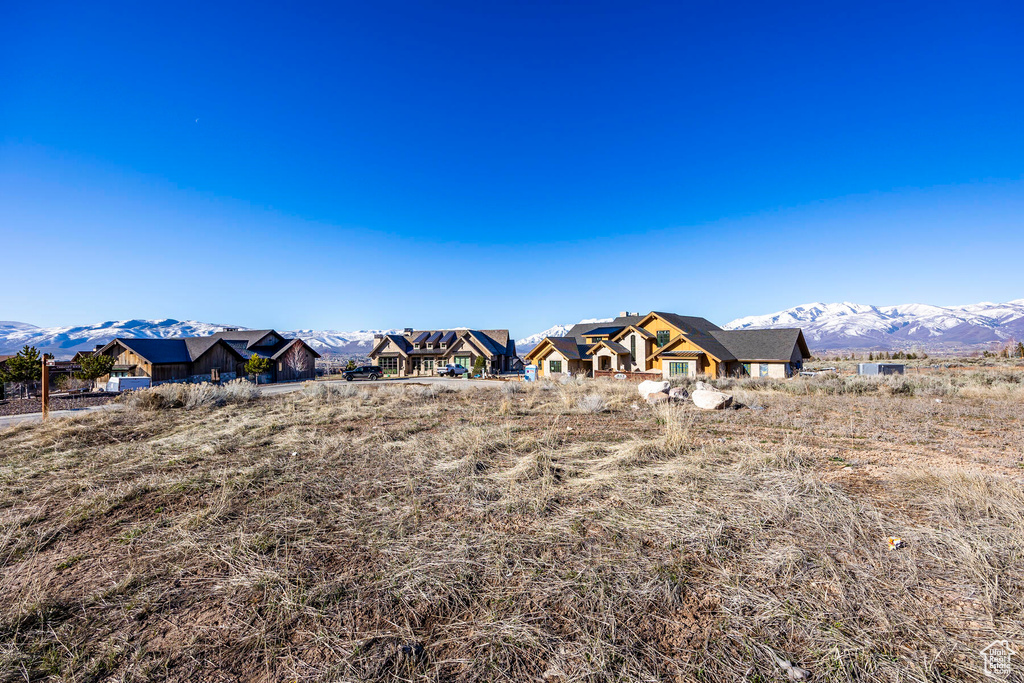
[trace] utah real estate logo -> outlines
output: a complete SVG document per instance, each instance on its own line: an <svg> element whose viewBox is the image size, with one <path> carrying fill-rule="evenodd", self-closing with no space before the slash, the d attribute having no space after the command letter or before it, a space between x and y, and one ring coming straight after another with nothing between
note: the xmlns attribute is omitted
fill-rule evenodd
<svg viewBox="0 0 1024 683"><path fill-rule="evenodd" d="M1010 647L1010 643L1006 640L999 640L993 642L981 651L984 662L984 672L986 676L996 678L1004 678L1010 675L1012 666L1011 661L1013 655L1018 654Z"/></svg>

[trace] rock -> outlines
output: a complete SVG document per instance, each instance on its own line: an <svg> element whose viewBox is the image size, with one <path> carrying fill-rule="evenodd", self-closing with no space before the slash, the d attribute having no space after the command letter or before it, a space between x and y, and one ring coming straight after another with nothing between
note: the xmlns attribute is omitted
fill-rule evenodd
<svg viewBox="0 0 1024 683"><path fill-rule="evenodd" d="M651 394L657 392L663 392L667 394L671 384L667 381L663 381L645 380L638 385L638 391L641 397L646 399Z"/></svg>
<svg viewBox="0 0 1024 683"><path fill-rule="evenodd" d="M649 394L646 398L647 402L651 405L655 405L669 401L669 394L662 392L654 392Z"/></svg>
<svg viewBox="0 0 1024 683"><path fill-rule="evenodd" d="M691 397L695 406L705 410L715 410L727 408L732 403L733 397L718 390L698 389L693 392Z"/></svg>
<svg viewBox="0 0 1024 683"><path fill-rule="evenodd" d="M694 389L696 390L719 391L713 386L705 382L701 381L696 381Z"/></svg>
<svg viewBox="0 0 1024 683"><path fill-rule="evenodd" d="M681 401L686 399L690 396L687 390L682 387L675 387L669 390L668 395L671 400L677 401Z"/></svg>

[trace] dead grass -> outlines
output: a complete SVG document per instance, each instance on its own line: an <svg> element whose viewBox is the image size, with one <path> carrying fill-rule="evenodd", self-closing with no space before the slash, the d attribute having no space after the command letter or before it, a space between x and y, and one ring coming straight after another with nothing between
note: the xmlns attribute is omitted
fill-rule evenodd
<svg viewBox="0 0 1024 683"><path fill-rule="evenodd" d="M1018 402L957 391L938 402L920 393L794 391L752 381L732 388L751 409L707 413L680 406L647 407L624 382L576 382L441 393L428 387L312 386L297 394L187 411L130 409L0 431L0 680L256 680L781 681L773 651L812 671L816 681L981 681L980 649L998 637L1022 644L1024 604L1024 434ZM895 534L909 547L890 552L884 540Z"/></svg>

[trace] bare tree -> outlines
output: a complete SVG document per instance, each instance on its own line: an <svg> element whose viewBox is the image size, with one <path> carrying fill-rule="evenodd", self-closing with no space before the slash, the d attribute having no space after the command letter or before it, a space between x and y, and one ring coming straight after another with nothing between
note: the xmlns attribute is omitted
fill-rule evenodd
<svg viewBox="0 0 1024 683"><path fill-rule="evenodd" d="M283 359L284 366L294 373L297 376L302 374L309 370L309 363L310 357L305 351L302 343L296 343L288 350Z"/></svg>

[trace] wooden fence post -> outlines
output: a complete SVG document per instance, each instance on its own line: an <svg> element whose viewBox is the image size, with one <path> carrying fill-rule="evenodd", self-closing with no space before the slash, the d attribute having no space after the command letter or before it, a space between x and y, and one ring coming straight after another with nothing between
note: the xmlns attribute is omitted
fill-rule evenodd
<svg viewBox="0 0 1024 683"><path fill-rule="evenodd" d="M48 417L49 409L49 369L47 360L44 353L42 360L42 401L42 419L46 419Z"/></svg>

